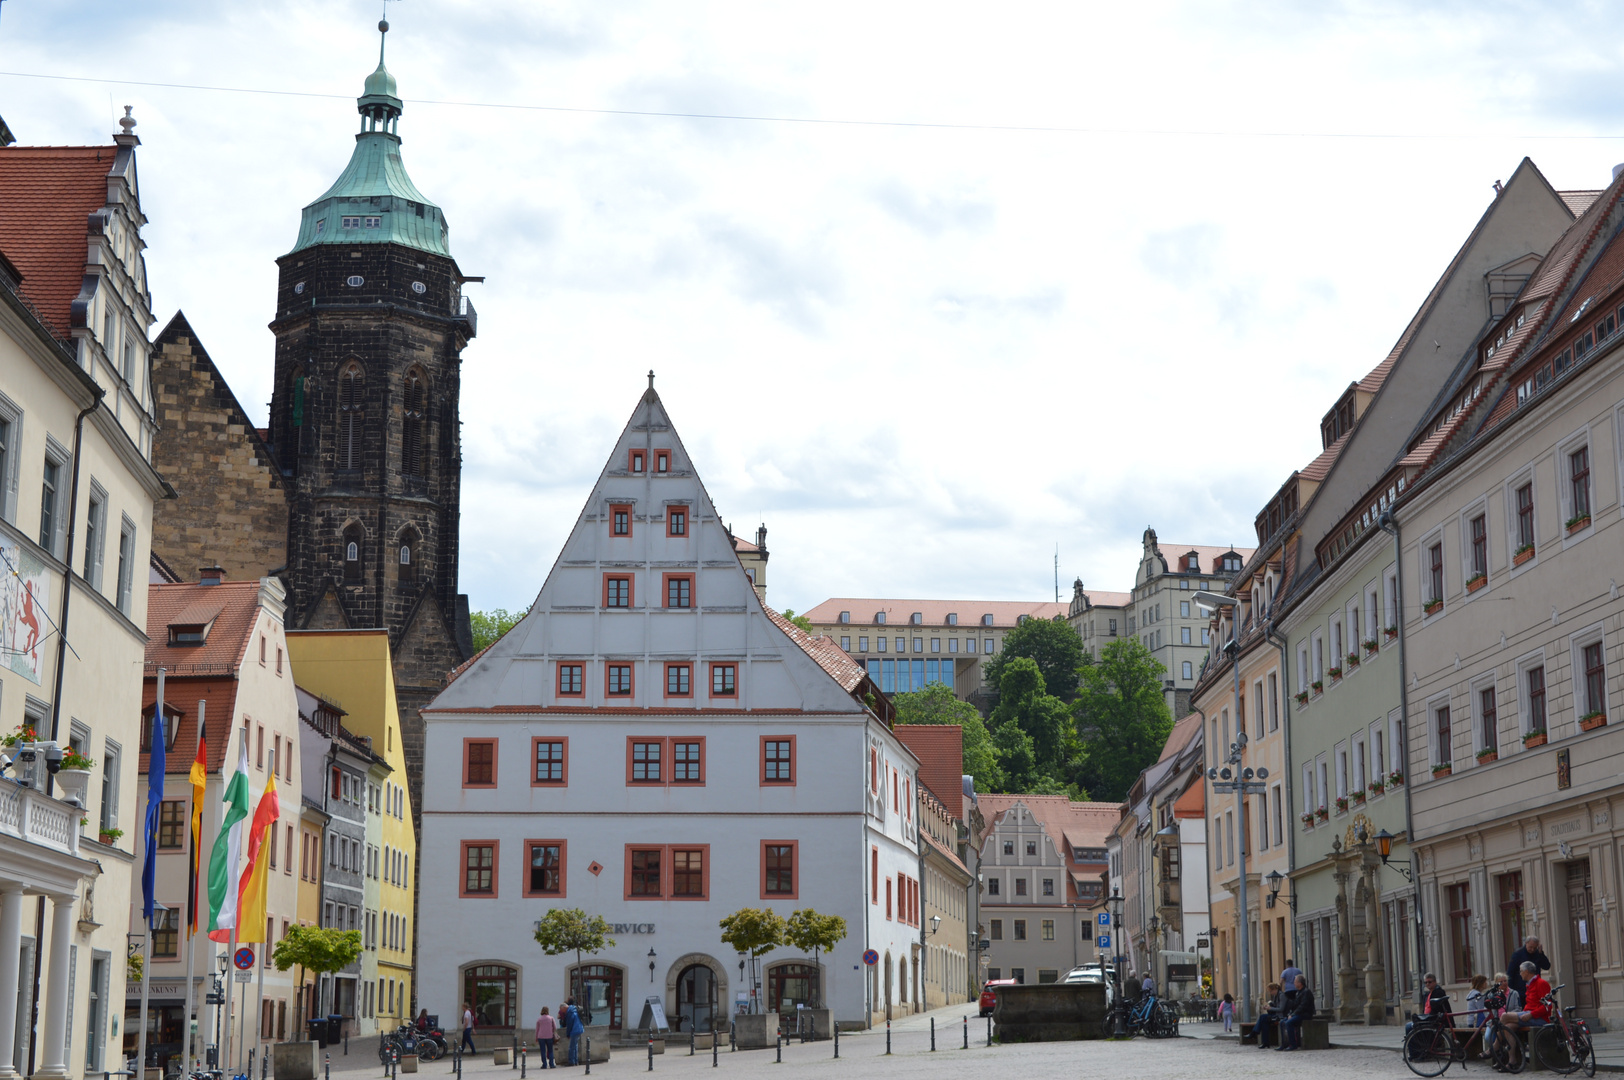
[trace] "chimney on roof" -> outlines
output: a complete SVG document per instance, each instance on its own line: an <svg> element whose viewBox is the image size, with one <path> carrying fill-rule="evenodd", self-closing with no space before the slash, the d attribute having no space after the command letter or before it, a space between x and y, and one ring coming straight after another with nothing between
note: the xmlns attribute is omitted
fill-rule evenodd
<svg viewBox="0 0 1624 1080"><path fill-rule="evenodd" d="M216 564L199 568L199 584L206 586L220 585L224 577L224 569Z"/></svg>

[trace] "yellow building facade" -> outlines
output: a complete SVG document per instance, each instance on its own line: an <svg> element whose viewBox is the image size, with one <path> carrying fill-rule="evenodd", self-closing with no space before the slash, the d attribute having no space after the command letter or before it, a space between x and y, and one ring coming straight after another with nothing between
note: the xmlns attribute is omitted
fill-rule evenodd
<svg viewBox="0 0 1624 1080"><path fill-rule="evenodd" d="M372 750L391 770L368 797L376 800L381 829L366 877L377 884L377 908L365 912L363 974L372 984L369 1013L377 1018L379 1028L386 1031L413 1015L412 950L415 909L414 871L416 857L413 812L407 787L396 779L407 776L387 629L296 631L287 635L296 682L346 711L345 729L372 740ZM438 1003L440 1012L450 1016L458 1003Z"/></svg>

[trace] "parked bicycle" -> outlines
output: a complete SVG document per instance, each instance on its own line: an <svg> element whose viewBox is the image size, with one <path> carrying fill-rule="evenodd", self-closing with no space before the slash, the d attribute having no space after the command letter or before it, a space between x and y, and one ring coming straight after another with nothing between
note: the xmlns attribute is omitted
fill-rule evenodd
<svg viewBox="0 0 1624 1080"><path fill-rule="evenodd" d="M1150 1038L1176 1037L1178 1033L1178 1015L1175 1008L1154 995L1147 995L1126 1010L1123 1020L1123 1028L1129 1036L1141 1035Z"/></svg>
<svg viewBox="0 0 1624 1080"><path fill-rule="evenodd" d="M380 1040L379 1049L380 1062L385 1065L397 1064L402 1056L415 1055L422 1061L427 1062L435 1061L442 1053L441 1045L432 1038L418 1033L414 1025L408 1023L400 1026L395 1032L384 1034Z"/></svg>
<svg viewBox="0 0 1624 1080"><path fill-rule="evenodd" d="M1553 988L1544 1000L1552 1020L1545 1026L1534 1029L1531 1035L1531 1048L1541 1065L1548 1070L1568 1076L1582 1068L1588 1077L1594 1077L1596 1069L1595 1052L1585 1020L1572 1016L1577 1006L1559 1007L1555 994L1566 985L1562 984Z"/></svg>
<svg viewBox="0 0 1624 1080"><path fill-rule="evenodd" d="M1404 1038L1403 1057L1410 1070L1419 1076L1434 1077L1446 1071L1451 1064L1458 1063L1465 1068L1475 1046L1482 1046L1482 1052L1500 1072L1517 1073L1523 1072L1526 1060L1516 1033L1500 1023L1500 1012L1505 1006L1504 995L1491 994L1484 997L1487 1013L1481 1024L1472 1028L1455 1028L1453 1017L1470 1017L1471 1013L1441 1013L1424 1016L1411 1015L1411 1025Z"/></svg>

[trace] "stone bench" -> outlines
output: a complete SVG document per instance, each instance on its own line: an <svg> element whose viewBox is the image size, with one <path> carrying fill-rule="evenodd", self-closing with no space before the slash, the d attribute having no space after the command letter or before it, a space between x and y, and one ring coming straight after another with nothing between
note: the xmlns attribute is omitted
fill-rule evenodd
<svg viewBox="0 0 1624 1080"><path fill-rule="evenodd" d="M1301 1048L1305 1050L1319 1050L1330 1049L1329 1020L1316 1017L1305 1021L1301 1026ZM1240 1042L1244 1045L1257 1045L1256 1026L1255 1022L1242 1022L1240 1026ZM1277 1036L1281 1025L1271 1024L1270 1029L1273 1034L1269 1042L1269 1046L1278 1046Z"/></svg>

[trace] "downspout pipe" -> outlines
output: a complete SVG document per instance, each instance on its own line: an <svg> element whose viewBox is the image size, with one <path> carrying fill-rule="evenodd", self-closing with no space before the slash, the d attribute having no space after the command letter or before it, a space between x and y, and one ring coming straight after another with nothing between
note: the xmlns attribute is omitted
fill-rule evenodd
<svg viewBox="0 0 1624 1080"><path fill-rule="evenodd" d="M1412 786L1409 774L1408 744L1409 740L1408 681L1404 619L1405 605L1403 584L1401 527L1390 507L1381 513L1377 520L1378 527L1393 537L1395 561L1395 602L1398 609L1395 622L1398 630L1401 715L1404 720L1405 742L1403 767L1405 772L1404 794L1405 838L1410 851L1411 871L1414 893L1417 970L1425 971L1427 966L1424 953L1423 912L1419 861L1413 840L1411 791Z"/></svg>
<svg viewBox="0 0 1624 1080"><path fill-rule="evenodd" d="M1291 739L1291 711L1292 693L1289 682L1289 669L1288 644L1285 638L1276 636L1275 627L1277 616L1272 603L1270 614L1263 627L1265 639L1276 646L1280 654L1281 684L1283 689L1284 733L1283 739L1284 787L1288 792L1291 788L1292 768ZM1291 904L1293 957L1301 957L1302 953L1295 908L1295 883L1293 880ZM1289 866L1296 867L1295 840L1297 829L1287 825Z"/></svg>

